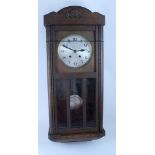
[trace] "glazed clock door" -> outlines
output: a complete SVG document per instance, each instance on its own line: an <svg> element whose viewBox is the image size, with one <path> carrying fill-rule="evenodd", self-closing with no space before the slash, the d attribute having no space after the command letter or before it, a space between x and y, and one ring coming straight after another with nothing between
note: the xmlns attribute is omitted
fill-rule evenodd
<svg viewBox="0 0 155 155"><path fill-rule="evenodd" d="M96 103L96 79L94 78L80 78L76 79L57 79L56 82L56 89L55 87L56 93L56 98L57 124L57 128L59 132L67 132L74 131L72 132L80 131L77 129L80 129L82 133L84 131L82 130L88 131L93 130L95 131L97 127L96 124L96 116L97 118L96 108L97 104Z"/></svg>

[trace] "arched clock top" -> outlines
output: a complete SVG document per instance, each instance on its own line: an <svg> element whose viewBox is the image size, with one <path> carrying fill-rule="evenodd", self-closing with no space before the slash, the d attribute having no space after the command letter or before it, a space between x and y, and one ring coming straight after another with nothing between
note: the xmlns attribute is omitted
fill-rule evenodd
<svg viewBox="0 0 155 155"><path fill-rule="evenodd" d="M70 6L62 9L57 12L51 12L45 15L44 18L44 24L45 26L50 25L58 25L56 24L63 25L78 25L76 24L83 25L104 25L105 23L105 16L100 14L97 12L91 12L90 10L80 6Z"/></svg>

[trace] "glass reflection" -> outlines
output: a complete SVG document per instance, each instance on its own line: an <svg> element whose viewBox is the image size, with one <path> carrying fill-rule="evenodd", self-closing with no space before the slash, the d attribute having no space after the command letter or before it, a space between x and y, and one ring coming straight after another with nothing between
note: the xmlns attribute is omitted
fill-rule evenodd
<svg viewBox="0 0 155 155"><path fill-rule="evenodd" d="M83 101L81 95L82 97L82 80L78 79L73 79L75 80L71 80L70 83L70 109L71 123L71 127L82 127L83 125Z"/></svg>
<svg viewBox="0 0 155 155"><path fill-rule="evenodd" d="M88 120L86 120L88 128L89 127L95 127L96 125L96 79L92 78L88 78L87 80L86 78L86 91L87 89L86 94L86 119Z"/></svg>
<svg viewBox="0 0 155 155"><path fill-rule="evenodd" d="M67 85L66 80L56 80L56 92L57 108L57 126L60 127L66 127L67 125L67 92L66 94Z"/></svg>

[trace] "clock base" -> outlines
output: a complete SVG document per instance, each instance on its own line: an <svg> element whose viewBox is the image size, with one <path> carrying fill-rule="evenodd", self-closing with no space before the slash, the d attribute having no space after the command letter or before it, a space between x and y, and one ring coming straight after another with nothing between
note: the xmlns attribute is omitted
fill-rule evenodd
<svg viewBox="0 0 155 155"><path fill-rule="evenodd" d="M104 136L105 136L105 132L104 128L101 132L97 133L88 133L72 134L64 135L50 134L49 132L48 137L49 139L56 142L73 142L84 141L88 141L98 139Z"/></svg>

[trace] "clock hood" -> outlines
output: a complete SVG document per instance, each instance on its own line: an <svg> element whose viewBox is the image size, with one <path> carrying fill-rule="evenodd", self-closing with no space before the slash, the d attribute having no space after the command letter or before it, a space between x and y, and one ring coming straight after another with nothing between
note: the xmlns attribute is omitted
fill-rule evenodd
<svg viewBox="0 0 155 155"><path fill-rule="evenodd" d="M62 9L57 12L51 12L45 15L44 18L44 24L45 26L52 25L87 25L105 25L105 16L97 12L92 12L88 9L80 6L70 6Z"/></svg>

